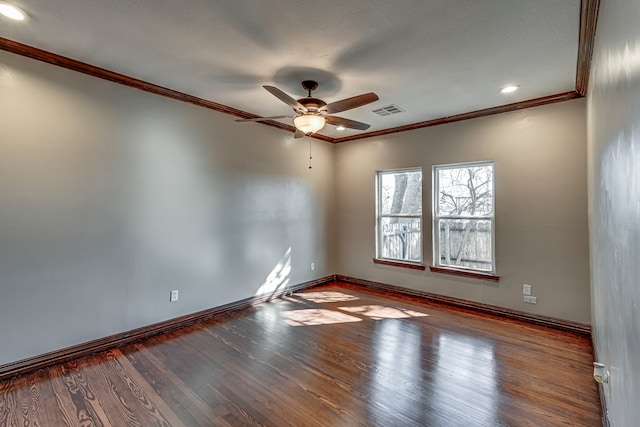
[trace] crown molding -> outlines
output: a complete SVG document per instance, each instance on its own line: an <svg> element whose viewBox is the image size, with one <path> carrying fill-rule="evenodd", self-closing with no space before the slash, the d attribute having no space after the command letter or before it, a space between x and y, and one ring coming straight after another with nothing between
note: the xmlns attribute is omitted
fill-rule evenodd
<svg viewBox="0 0 640 427"><path fill-rule="evenodd" d="M587 92L600 0L581 0L579 40L575 91L567 92L519 102L416 123L338 138L334 138L320 134L311 135L312 138L332 143L340 143L398 133L433 126L497 114L575 99L584 96ZM258 118L261 116L215 102L180 92L148 82L30 46L8 39L0 37L0 49L9 52L130 87L216 111L245 119ZM269 120L258 123L288 131L293 133L296 127L275 121Z"/></svg>
<svg viewBox="0 0 640 427"><path fill-rule="evenodd" d="M600 0L581 0L581 6L579 40L579 47L576 74L576 91L584 96L587 92L592 58L596 32L597 19L599 10Z"/></svg>
<svg viewBox="0 0 640 427"><path fill-rule="evenodd" d="M499 106L460 114L416 123L370 132L334 139L334 143L339 143L392 134L418 129L482 117L534 107L580 98L583 96L575 91L567 92Z"/></svg>
<svg viewBox="0 0 640 427"><path fill-rule="evenodd" d="M235 108L187 94L109 70L40 49L8 39L0 37L0 49L9 52L50 64L133 88L165 97L192 104L244 119L256 118L260 116ZM266 121L262 124L294 132L295 127L274 121Z"/></svg>

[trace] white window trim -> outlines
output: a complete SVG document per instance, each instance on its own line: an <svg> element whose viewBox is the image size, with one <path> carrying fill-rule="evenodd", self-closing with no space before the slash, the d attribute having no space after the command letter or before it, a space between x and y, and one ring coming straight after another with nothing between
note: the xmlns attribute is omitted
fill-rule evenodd
<svg viewBox="0 0 640 427"><path fill-rule="evenodd" d="M382 193L380 176L383 174L391 174L401 172L420 172L422 176L422 183L421 187L422 197L422 205L424 205L424 175L421 167L411 167L409 168L403 168L383 170L377 170L375 174L375 184L376 188L375 197L375 205L376 210L375 229L376 259L392 261L396 263L401 263L415 265L423 265L424 261L423 236L424 236L424 223L423 214L419 215L395 214L380 214L380 198ZM381 254L380 232L381 228L382 218L415 218L420 219L419 253L420 261L413 261L394 258L383 257ZM424 213L424 208L420 210Z"/></svg>
<svg viewBox="0 0 640 427"><path fill-rule="evenodd" d="M432 225L433 265L437 267L455 270L475 272L482 274L496 275L495 240L495 213L496 209L495 184L496 180L495 163L492 159L487 161L468 162L437 165L432 165L432 180L433 184L432 193ZM493 204L492 216L454 216L446 215L438 216L439 179L437 171L444 169L454 169L477 166L485 166L491 164L493 172L492 186ZM460 266L442 265L440 258L439 231L438 223L440 219L461 219L484 220L490 220L491 224L491 246L492 266L491 270L483 270Z"/></svg>

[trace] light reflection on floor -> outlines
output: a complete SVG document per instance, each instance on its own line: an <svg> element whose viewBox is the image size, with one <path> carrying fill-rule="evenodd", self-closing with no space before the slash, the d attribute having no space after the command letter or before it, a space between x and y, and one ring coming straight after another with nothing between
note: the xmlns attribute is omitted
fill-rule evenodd
<svg viewBox="0 0 640 427"><path fill-rule="evenodd" d="M495 423L498 394L496 379L496 364L493 344L485 340L454 334L444 334L438 336L438 352L434 375L436 383L434 389L439 391L433 398L434 409L449 414L461 422L469 422L473 421L473 425L491 425ZM457 403L451 402L454 397Z"/></svg>
<svg viewBox="0 0 640 427"><path fill-rule="evenodd" d="M396 413L408 413L415 410L417 396L422 392L421 379L415 377L416 372L421 372L421 342L422 336L420 326L405 321L395 320L384 320L378 324L371 342L375 344L375 369L371 384L372 400L376 403L371 406L373 420L382 421L389 417L389 407Z"/></svg>
<svg viewBox="0 0 640 427"><path fill-rule="evenodd" d="M256 311L256 317L259 321L262 326L269 332L277 332L278 334L282 334L287 333L288 328L282 325L280 313L280 308L269 304L262 304L259 310Z"/></svg>
<svg viewBox="0 0 640 427"><path fill-rule="evenodd" d="M449 417L454 425L491 425L495 424L498 393L496 379L496 364L493 344L485 340L444 332L429 338L438 341L437 353L433 355L434 364L428 368L437 382L432 390L423 389L424 379L415 377L416 372L423 372L421 348L424 331L420 323L408 322L408 318L426 318L429 314L391 305L348 305L344 303L359 299L343 292L311 292L297 294L287 299L292 308L298 304L319 303L343 303L338 307L333 308L290 310L283 313L285 323L290 326L311 326L368 321L375 321L377 326L371 340L375 347L375 368L372 372L370 387L372 393L371 410L372 420L384 423L391 407L395 413L415 411L416 400Z"/></svg>

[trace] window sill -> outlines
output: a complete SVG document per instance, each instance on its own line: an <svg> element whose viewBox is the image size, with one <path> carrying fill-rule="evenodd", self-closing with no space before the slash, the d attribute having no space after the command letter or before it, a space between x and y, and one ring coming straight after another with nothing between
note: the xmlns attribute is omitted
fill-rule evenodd
<svg viewBox="0 0 640 427"><path fill-rule="evenodd" d="M392 266L411 269L420 270L424 271L427 268L423 265L414 263L398 261L387 260L383 259L373 258L373 262L376 264L379 264Z"/></svg>
<svg viewBox="0 0 640 427"><path fill-rule="evenodd" d="M488 273L482 273L473 271L451 268L446 267L442 267L428 266L431 272L451 275L472 278L489 281L498 282L500 278L500 276Z"/></svg>

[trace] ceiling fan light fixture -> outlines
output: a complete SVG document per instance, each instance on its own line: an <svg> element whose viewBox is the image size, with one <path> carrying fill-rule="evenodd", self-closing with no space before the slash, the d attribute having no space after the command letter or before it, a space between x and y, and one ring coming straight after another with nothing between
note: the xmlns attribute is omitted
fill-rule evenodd
<svg viewBox="0 0 640 427"><path fill-rule="evenodd" d="M9 3L0 0L0 14L1 14L8 18L19 21L23 21L27 15L17 7Z"/></svg>
<svg viewBox="0 0 640 427"><path fill-rule="evenodd" d="M311 114L304 114L306 115L301 115L294 118L294 123L295 127L306 134L312 134L322 129L325 125L325 119L324 117Z"/></svg>
<svg viewBox="0 0 640 427"><path fill-rule="evenodd" d="M297 100L276 87L266 85L262 87L294 110L295 116L279 116L263 117L255 116L251 118L246 118L235 120L241 122L261 122L284 118L293 118L296 129L293 138L300 138L304 136L313 134L321 130L327 123L341 130L346 128L360 130L367 130L371 125L361 122L327 114L331 114L349 110L369 104L378 100L378 95L372 92L359 95L333 102L328 104L322 100L311 96L311 92L318 88L318 82L307 80L302 82L303 88L308 92L308 96Z"/></svg>

